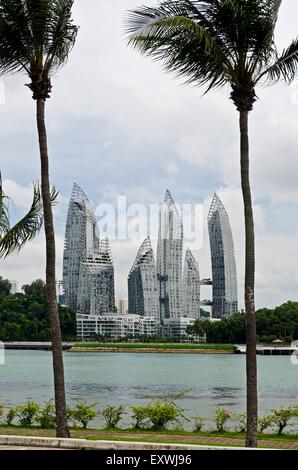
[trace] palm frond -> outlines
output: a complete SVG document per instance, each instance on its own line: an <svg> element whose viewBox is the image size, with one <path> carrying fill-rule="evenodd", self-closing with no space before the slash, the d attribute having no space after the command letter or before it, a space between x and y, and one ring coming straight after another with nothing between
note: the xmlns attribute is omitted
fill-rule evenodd
<svg viewBox="0 0 298 470"><path fill-rule="evenodd" d="M165 70L177 73L180 77L187 77L186 83L196 82L202 85L212 81L213 86L222 86L226 81L226 74L228 70L232 71L232 67L228 56L223 48L221 43L214 38L206 26L207 20L203 23L204 14L200 10L200 17L196 16L197 9L189 9L193 2L183 0L163 2L158 8L149 8L145 7L131 12L128 18L127 32L129 36L129 44L145 55L149 55L156 60L162 60Z"/></svg>
<svg viewBox="0 0 298 470"><path fill-rule="evenodd" d="M166 71L174 72L179 76L186 77L186 83L195 83L199 85L207 85L207 91L214 87L220 87L226 83L245 89L253 88L266 69L272 80L282 77L288 81L292 80L296 73L297 60L295 44L285 51L282 56L278 59L274 37L276 23L282 0L164 0L155 8L143 7L130 12L127 21L127 30L130 45L136 48L143 54L150 56L155 60L161 60Z"/></svg>
<svg viewBox="0 0 298 470"><path fill-rule="evenodd" d="M69 53L75 42L78 27L73 24L72 15L73 0L0 0L0 74L23 71L27 73L32 80L48 78L50 74L67 60Z"/></svg>
<svg viewBox="0 0 298 470"><path fill-rule="evenodd" d="M250 70L252 74L257 74L264 69L276 54L276 48L274 40L274 33L282 0L266 0L262 6L263 10L263 14L261 20L255 25L256 33L256 42L250 62Z"/></svg>
<svg viewBox="0 0 298 470"><path fill-rule="evenodd" d="M78 31L78 27L72 23L72 12L73 0L55 0L55 7L52 12L52 19L50 31L51 39L48 43L48 46L46 52L45 64L44 66L45 72L49 74L52 68L57 68L64 64L67 60L70 52L74 45Z"/></svg>
<svg viewBox="0 0 298 470"><path fill-rule="evenodd" d="M0 0L0 73L3 74L14 72L25 71L29 74L30 68L30 56L32 49L32 38L24 13L22 2L18 1Z"/></svg>
<svg viewBox="0 0 298 470"><path fill-rule="evenodd" d="M42 208L41 195L39 186L35 185L34 190L33 202L29 211L24 217L6 232L0 240L0 257L5 257L11 254L13 251L20 250L25 243L33 238L39 232L43 222Z"/></svg>
<svg viewBox="0 0 298 470"><path fill-rule="evenodd" d="M282 78L287 82L290 83L294 80L297 74L298 70L298 36L290 45L287 49L284 50L280 56L276 56L276 62L273 64L260 74L259 80L264 77L270 82L276 82Z"/></svg>
<svg viewBox="0 0 298 470"><path fill-rule="evenodd" d="M8 209L6 203L6 199L7 199L4 193L2 188L2 184L1 173L0 174L0 237L2 236L1 235L9 230L10 225L9 220L9 216Z"/></svg>
<svg viewBox="0 0 298 470"><path fill-rule="evenodd" d="M34 189L32 205L28 213L19 221L15 225L11 227L7 225L0 238L0 258L4 258L6 257L15 251L19 251L27 241L32 240L39 232L43 223L43 207L40 187L39 184L34 184ZM52 204L55 204L59 192L54 188L51 189L51 196Z"/></svg>

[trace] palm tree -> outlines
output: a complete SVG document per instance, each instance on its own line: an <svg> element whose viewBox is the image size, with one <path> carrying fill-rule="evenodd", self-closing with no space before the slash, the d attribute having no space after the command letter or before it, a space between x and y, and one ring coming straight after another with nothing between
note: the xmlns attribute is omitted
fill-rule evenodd
<svg viewBox="0 0 298 470"><path fill-rule="evenodd" d="M253 210L249 176L249 157L248 116L256 100L255 86L260 82L267 83L277 82L281 78L288 82L294 79L298 65L298 37L279 56L274 38L274 32L281 0L174 0L160 2L156 8L142 7L130 12L127 23L127 31L129 35L129 44L138 49L142 53L162 62L166 71L174 72L180 77L185 77L186 83L207 87L205 92L228 85L231 89L231 98L239 113L241 169L241 181L244 205L245 225L245 296L247 352L246 359L247 391L247 430L246 445L252 447L257 445L257 417L258 413L257 386L255 301L254 300L255 272L255 252Z"/></svg>
<svg viewBox="0 0 298 470"><path fill-rule="evenodd" d="M7 197L4 193L2 188L1 173L0 175L0 258L5 258L15 251L19 251L27 242L35 237L39 232L43 223L42 208L40 189L38 185L34 185L33 198L30 210L28 212L24 217L12 226L10 225L10 221L7 203L6 204ZM53 194L54 199L56 195Z"/></svg>
<svg viewBox="0 0 298 470"><path fill-rule="evenodd" d="M78 28L73 24L72 17L73 0L0 0L0 74L5 74L13 72L21 72L27 75L30 81L28 85L33 94L33 98L36 102L36 111L40 153L41 171L41 189L43 204L46 245L46 286L48 309L51 326L56 414L57 436L62 437L69 437L67 421L63 361L59 315L56 297L55 270L56 269L55 242L49 174L49 164L45 118L45 104L52 91L51 78L54 72L65 63L75 42Z"/></svg>

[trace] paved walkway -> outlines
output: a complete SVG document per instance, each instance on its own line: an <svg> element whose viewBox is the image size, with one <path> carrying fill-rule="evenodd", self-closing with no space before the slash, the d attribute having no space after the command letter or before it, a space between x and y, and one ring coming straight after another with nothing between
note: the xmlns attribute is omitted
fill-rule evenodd
<svg viewBox="0 0 298 470"><path fill-rule="evenodd" d="M63 449L44 448L40 447L16 446L0 446L0 451L22 451L30 451L34 450L45 451L65 450Z"/></svg>
<svg viewBox="0 0 298 470"><path fill-rule="evenodd" d="M147 440L152 440L161 442L177 442L181 443L185 442L193 444L203 444L229 446L244 446L245 442L244 439L231 438L227 437L192 436L186 435L168 435L152 433L141 434L135 433L123 433L95 432L84 432L84 437L95 437L113 440L113 438L122 439L130 438L131 439L137 439L140 441ZM284 442L264 439L259 441L259 447L265 447L298 450L298 441Z"/></svg>

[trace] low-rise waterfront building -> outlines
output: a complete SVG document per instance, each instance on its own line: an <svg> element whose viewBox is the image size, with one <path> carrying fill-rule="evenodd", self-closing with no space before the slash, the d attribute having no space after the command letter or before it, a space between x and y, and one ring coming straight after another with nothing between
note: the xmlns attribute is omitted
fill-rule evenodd
<svg viewBox="0 0 298 470"><path fill-rule="evenodd" d="M173 318L165 319L162 326L161 330L162 336L169 338L178 340L182 339L186 339L190 338L186 331L187 327L193 325L195 320L191 318L182 317L180 318Z"/></svg>
<svg viewBox="0 0 298 470"><path fill-rule="evenodd" d="M96 335L116 340L127 337L150 336L156 336L158 333L158 326L154 317L145 317L138 315L116 315L114 312L109 314L101 315L85 315L77 314L77 336L81 339L89 339L95 337Z"/></svg>

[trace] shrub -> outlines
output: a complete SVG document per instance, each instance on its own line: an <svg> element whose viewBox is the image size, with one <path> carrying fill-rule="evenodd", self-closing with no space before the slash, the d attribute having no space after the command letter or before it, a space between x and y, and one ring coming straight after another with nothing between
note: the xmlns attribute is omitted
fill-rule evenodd
<svg viewBox="0 0 298 470"><path fill-rule="evenodd" d="M83 401L80 400L72 411L71 416L73 420L79 422L82 426L83 429L87 429L87 427L90 421L94 420L98 413L96 409L95 408L96 404L88 404L87 402Z"/></svg>
<svg viewBox="0 0 298 470"><path fill-rule="evenodd" d="M5 419L6 424L11 426L16 416L17 412L17 407L11 407L7 412Z"/></svg>
<svg viewBox="0 0 298 470"><path fill-rule="evenodd" d="M134 421L133 427L136 429L140 429L140 428L144 427L146 420L148 421L149 420L148 411L148 407L146 406L132 406L131 408L133 413L132 414L132 418Z"/></svg>
<svg viewBox="0 0 298 470"><path fill-rule="evenodd" d="M39 412L40 412L40 408L38 404L34 402L27 402L26 404L20 405L16 407L16 414L19 419L21 425L24 426L31 426L36 418Z"/></svg>
<svg viewBox="0 0 298 470"><path fill-rule="evenodd" d="M233 417L234 420L237 421L237 431L242 432L240 433L245 433L247 428L247 414L245 413L241 413L239 414L235 414Z"/></svg>
<svg viewBox="0 0 298 470"><path fill-rule="evenodd" d="M266 415L261 418L258 419L258 429L260 433L262 433L269 427L273 424L273 416L271 415Z"/></svg>
<svg viewBox="0 0 298 470"><path fill-rule="evenodd" d="M52 400L48 401L45 405L40 411L36 419L39 423L41 428L48 429L54 428L56 424L56 420L55 407Z"/></svg>
<svg viewBox="0 0 298 470"><path fill-rule="evenodd" d="M181 415L181 411L172 403L167 400L155 400L152 404L147 406L148 417L153 425L153 429L164 429L169 422L178 421L178 419Z"/></svg>
<svg viewBox="0 0 298 470"><path fill-rule="evenodd" d="M73 413L74 410L69 406L67 406L66 409L66 413L67 421L70 421L72 419Z"/></svg>
<svg viewBox="0 0 298 470"><path fill-rule="evenodd" d="M216 426L217 431L220 432L224 432L225 430L225 425L228 420L231 419L232 416L230 412L226 411L224 408L217 406L213 417L213 420Z"/></svg>
<svg viewBox="0 0 298 470"><path fill-rule="evenodd" d="M4 405L2 404L0 404L0 418L3 414L4 408Z"/></svg>
<svg viewBox="0 0 298 470"><path fill-rule="evenodd" d="M272 424L276 425L277 427L277 435L281 435L284 429L288 426L291 419L298 416L298 409L296 408L289 408L285 409L281 409L272 411Z"/></svg>
<svg viewBox="0 0 298 470"><path fill-rule="evenodd" d="M205 421L205 417L201 416L196 416L194 419L195 428L194 430L198 432L200 432L202 429L204 425Z"/></svg>
<svg viewBox="0 0 298 470"><path fill-rule="evenodd" d="M122 418L122 417L124 413L124 407L125 406L122 405L118 406L109 406L105 407L102 411L102 415L105 421L106 425L106 429L115 429Z"/></svg>

